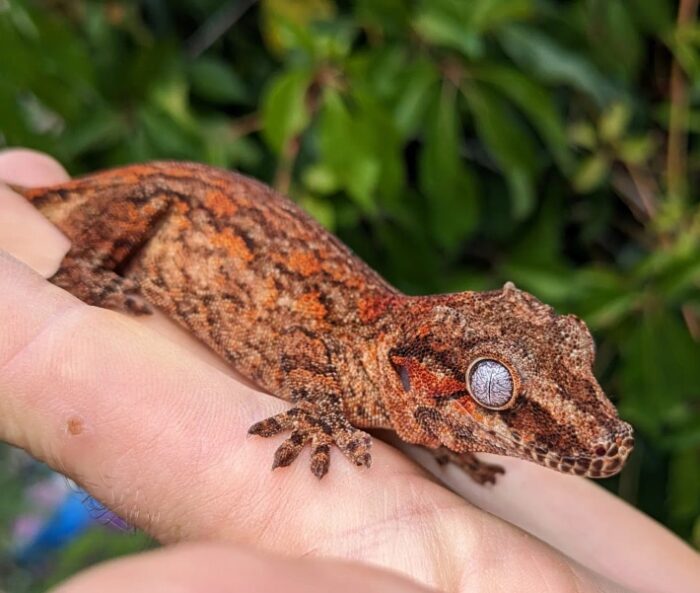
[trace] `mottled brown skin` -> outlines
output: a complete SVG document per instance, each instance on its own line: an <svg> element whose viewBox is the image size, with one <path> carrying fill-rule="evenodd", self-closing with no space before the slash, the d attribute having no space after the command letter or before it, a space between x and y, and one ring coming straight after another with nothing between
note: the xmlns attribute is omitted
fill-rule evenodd
<svg viewBox="0 0 700 593"><path fill-rule="evenodd" d="M472 453L487 452L529 459L564 472L601 478L619 472L633 445L631 426L621 421L591 372L595 348L585 324L574 316L557 316L552 308L508 283L502 290L410 298L396 290L294 204L259 182L234 173L192 163L160 162L114 169L46 188L16 188L71 239L73 245L51 281L90 304L144 315L155 305L192 332L240 372L270 392L293 403L290 410L252 425L249 432L266 437L292 431L275 453L273 467L290 465L308 443L311 447L311 470L320 478L328 471L331 445L337 446L355 465L370 466L371 437L362 428L391 428L405 441L435 449L440 459L455 461L479 482L493 482L501 467L480 463ZM465 374L473 360L487 357L505 364L513 377L515 396L504 410L486 409L468 394Z"/></svg>

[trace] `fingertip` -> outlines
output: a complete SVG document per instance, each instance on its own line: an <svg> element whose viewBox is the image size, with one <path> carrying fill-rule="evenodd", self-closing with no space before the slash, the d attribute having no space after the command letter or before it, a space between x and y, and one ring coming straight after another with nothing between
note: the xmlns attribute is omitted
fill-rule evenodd
<svg viewBox="0 0 700 593"><path fill-rule="evenodd" d="M70 178L68 174L61 164L50 156L34 150L22 148L14 148L0 151L0 179L6 182L32 187L58 183L66 181Z"/></svg>

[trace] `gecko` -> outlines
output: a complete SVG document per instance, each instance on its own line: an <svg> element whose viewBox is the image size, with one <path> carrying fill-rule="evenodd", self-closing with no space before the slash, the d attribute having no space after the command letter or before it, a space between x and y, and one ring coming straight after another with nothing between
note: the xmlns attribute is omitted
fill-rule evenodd
<svg viewBox="0 0 700 593"><path fill-rule="evenodd" d="M50 281L86 303L136 315L150 314L155 306L184 327L247 378L271 394L290 402L290 409L251 425L248 433L264 437L285 434L274 454L272 469L290 465L308 445L311 471L320 479L328 472L333 447L358 466L371 466L371 429L391 429L404 441L431 449L440 461L454 461L479 483L493 483L504 468L479 460L475 453L484 452L530 460L562 472L600 479L618 473L633 447L633 430L619 415L593 375L594 343L586 324L574 315L558 315L554 309L508 281L501 289L412 297L397 290L292 201L258 181L235 172L188 162L153 162L106 170L48 187L13 187L69 238L72 245Z"/></svg>

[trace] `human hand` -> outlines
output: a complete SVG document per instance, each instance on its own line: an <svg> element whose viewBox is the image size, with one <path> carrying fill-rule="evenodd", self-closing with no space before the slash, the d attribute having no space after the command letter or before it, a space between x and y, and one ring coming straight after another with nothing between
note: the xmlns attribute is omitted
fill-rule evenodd
<svg viewBox="0 0 700 593"><path fill-rule="evenodd" d="M116 562L86 573L60 588L68 592L140 586L145 591L177 582L180 590L348 590L421 591L419 586L368 567L375 564L445 591L623 591L695 591L700 580L700 561L695 553L668 532L591 482L512 459L497 459L508 471L494 488L478 487L456 469L438 470L430 458L426 466L439 472L456 495L395 449L375 440L372 470L360 470L335 453L329 474L319 483L301 462L273 473L269 469L275 443L246 435L249 424L283 410L288 405L238 382L228 366L161 315L137 319L85 305L6 255L1 255L0 268L0 438L21 447L78 482L109 507L165 544L189 542ZM0 245L48 278L55 270L69 245L66 239L18 196L6 189L0 196ZM39 186L61 181L67 176L57 163L28 150L0 153L0 180ZM350 559L355 565L335 563L320 558ZM510 521L483 512L468 501Z"/></svg>

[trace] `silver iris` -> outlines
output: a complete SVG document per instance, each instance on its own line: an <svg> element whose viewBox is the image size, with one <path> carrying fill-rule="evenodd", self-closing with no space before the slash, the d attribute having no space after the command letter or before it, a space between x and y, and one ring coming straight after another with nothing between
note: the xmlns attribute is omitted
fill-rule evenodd
<svg viewBox="0 0 700 593"><path fill-rule="evenodd" d="M470 370L468 378L469 391L475 400L486 407L497 408L505 406L513 396L513 380L509 371L503 364L491 359L485 359L477 362Z"/></svg>

